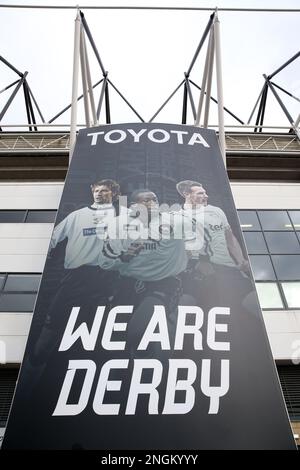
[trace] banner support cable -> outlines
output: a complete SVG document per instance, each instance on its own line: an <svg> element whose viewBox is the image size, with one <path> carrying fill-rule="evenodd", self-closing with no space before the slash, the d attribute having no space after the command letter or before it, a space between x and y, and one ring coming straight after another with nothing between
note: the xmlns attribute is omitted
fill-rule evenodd
<svg viewBox="0 0 300 470"><path fill-rule="evenodd" d="M52 118L48 121L48 124L51 124L53 122L65 112L69 109L71 108L72 104L73 103L71 103L62 110ZM102 79L95 83L92 87L94 89L100 84L102 83L104 79L102 77ZM81 100L83 98L83 94L82 94L77 98L77 102Z"/></svg>
<svg viewBox="0 0 300 470"><path fill-rule="evenodd" d="M275 71L271 74L268 76L268 80L270 80L277 74L281 71L288 65L291 63L300 56L300 51L299 51L291 58L287 61Z"/></svg>
<svg viewBox="0 0 300 470"><path fill-rule="evenodd" d="M276 91L273 86L268 79L266 75L264 75L265 80L266 78L267 83L274 95L278 102L285 114L287 118L292 125L294 124L294 122L291 115L290 114L284 104Z"/></svg>
<svg viewBox="0 0 300 470"><path fill-rule="evenodd" d="M299 127L300 119L300 113L299 115L295 122L295 127L298 128Z"/></svg>
<svg viewBox="0 0 300 470"><path fill-rule="evenodd" d="M267 86L262 96L262 104L260 120L259 126L263 126L264 121L264 117L266 108L267 97L268 93L268 86ZM259 130L260 134L262 131L262 127L260 127Z"/></svg>
<svg viewBox="0 0 300 470"><path fill-rule="evenodd" d="M73 150L76 138L77 118L77 100L78 90L79 68L80 41L81 25L81 21L80 17L79 10L77 10L77 15L75 20L74 41L73 67L72 93L71 115L70 138L70 148L69 159L71 160Z"/></svg>
<svg viewBox="0 0 300 470"><path fill-rule="evenodd" d="M182 116L182 124L186 124L187 118L187 90L186 79L184 85L183 99Z"/></svg>
<svg viewBox="0 0 300 470"><path fill-rule="evenodd" d="M257 107L262 95L264 88L265 84L264 84L258 97L253 109L247 122L247 125L249 125L251 121Z"/></svg>
<svg viewBox="0 0 300 470"><path fill-rule="evenodd" d="M107 78L105 75L105 79L104 77L103 81L100 94L97 110L97 119L99 122L101 111L104 95L105 89L107 85Z"/></svg>
<svg viewBox="0 0 300 470"><path fill-rule="evenodd" d="M258 109L257 118L256 116L255 126L259 126L261 113L263 104L263 99L265 92L265 90L267 86L267 82L265 82L263 89L261 94L260 101ZM259 128L260 127L255 127L254 132L258 132Z"/></svg>
<svg viewBox="0 0 300 470"><path fill-rule="evenodd" d="M277 84L274 84L276 83L270 81L270 82L273 86L277 88L286 94L290 97L294 99L299 102L300 102L300 99Z"/></svg>
<svg viewBox="0 0 300 470"><path fill-rule="evenodd" d="M82 81L83 95L84 107L85 115L86 127L90 127L91 124L90 119L89 107L88 96L87 75L86 63L86 59L83 42L83 37L84 33L82 25L81 24L80 33L80 53L81 75Z"/></svg>
<svg viewBox="0 0 300 470"><path fill-rule="evenodd" d="M240 123L242 125L246 124L245 123L233 113L225 106L223 108L226 113L227 113ZM193 80L189 79L189 83L190 83L196 88L200 91L202 90L200 86L196 84ZM218 101L212 96L210 96L210 98L214 103L218 104ZM204 94L206 93L205 91ZM229 125L228 127L230 127Z"/></svg>
<svg viewBox="0 0 300 470"><path fill-rule="evenodd" d="M264 76L273 94L277 100L287 118L291 124L293 129L295 132L299 140L300 140L300 132L295 124L293 119L276 91L273 86L265 75Z"/></svg>
<svg viewBox="0 0 300 470"><path fill-rule="evenodd" d="M108 84L106 81L105 94L105 100L106 118L106 124L110 124L111 122L110 106L109 93L109 89Z"/></svg>
<svg viewBox="0 0 300 470"><path fill-rule="evenodd" d="M85 58L86 68L86 73L88 88L88 93L90 102L90 106L93 119L92 122L93 126L97 125L98 123L97 117L96 114L95 102L92 83L89 63L87 50L84 31L82 37L83 45L83 49Z"/></svg>
<svg viewBox="0 0 300 470"><path fill-rule="evenodd" d="M83 13L80 11L81 20L84 28L89 40L96 57L102 71L103 76L105 76L105 69L103 64L96 46L89 28Z"/></svg>
<svg viewBox="0 0 300 470"><path fill-rule="evenodd" d="M37 102L35 98L27 81L26 80L27 87L30 95L34 103L37 110L42 121L42 123L45 123L45 120L42 114Z"/></svg>
<svg viewBox="0 0 300 470"><path fill-rule="evenodd" d="M210 50L213 33L213 28L211 28L210 31L210 35L207 49L205 62L203 75L202 78L202 82L200 90L200 94L198 106L196 119L195 121L195 125L198 126L200 125L200 121L202 110L204 100L206 84L207 80L208 68L209 59L210 55Z"/></svg>
<svg viewBox="0 0 300 470"><path fill-rule="evenodd" d="M215 50L215 32L213 32L211 39L209 54L208 67L207 73L206 88L206 96L204 114L203 128L207 128L208 124L209 117L210 103L211 89L212 85L213 71L214 62Z"/></svg>
<svg viewBox="0 0 300 470"><path fill-rule="evenodd" d="M224 163L226 169L226 152L225 131L224 127L223 94L222 68L221 65L221 55L220 32L220 23L218 17L217 10L216 8L216 12L214 24L215 51L216 67L217 89L218 105L218 114L219 134L219 138L220 148Z"/></svg>
<svg viewBox="0 0 300 470"><path fill-rule="evenodd" d="M28 86L26 79L25 79L24 83L24 87L26 95L26 96L28 103L29 111L31 116L31 120L33 124L36 124L36 121L32 104L31 98L29 93ZM36 131L39 129L35 126L34 125L34 130Z"/></svg>
<svg viewBox="0 0 300 470"><path fill-rule="evenodd" d="M0 94L7 90L18 83L19 81L19 79L16 80L16 81L10 84L1 90L0 89Z"/></svg>
<svg viewBox="0 0 300 470"><path fill-rule="evenodd" d="M7 102L2 110L0 114L0 121L1 121L10 105L15 97L18 91L23 84L28 73L29 72L25 72L21 79L19 81L16 87L13 91Z"/></svg>
<svg viewBox="0 0 300 470"><path fill-rule="evenodd" d="M21 79L23 76L24 75L11 64L2 56L0 56L0 61L1 61L17 74Z"/></svg>
<svg viewBox="0 0 300 470"><path fill-rule="evenodd" d="M23 89L25 104L26 113L27 117L27 121L30 126L29 127L29 131L32 131L31 123L32 125L30 111L29 109L28 98L26 91L25 80L23 83Z"/></svg>
<svg viewBox="0 0 300 470"><path fill-rule="evenodd" d="M107 77L107 81L112 87L119 95L130 108L136 115L141 121L141 122L145 122L144 120L135 109L124 96L112 82Z"/></svg>
<svg viewBox="0 0 300 470"><path fill-rule="evenodd" d="M186 78L185 80L188 94L188 98L189 98L193 115L193 118L195 121L196 117L196 110L194 101L190 85L189 80L186 76Z"/></svg>
<svg viewBox="0 0 300 470"><path fill-rule="evenodd" d="M215 15L215 12L210 15L210 18L203 34L199 44L187 72L187 76L188 78L190 74L198 56L202 47L209 32L212 26Z"/></svg>
<svg viewBox="0 0 300 470"><path fill-rule="evenodd" d="M149 121L150 124L155 118L167 104L180 88L185 82L185 80L184 78L181 82L171 94L167 99L161 106L158 110L151 118Z"/></svg>

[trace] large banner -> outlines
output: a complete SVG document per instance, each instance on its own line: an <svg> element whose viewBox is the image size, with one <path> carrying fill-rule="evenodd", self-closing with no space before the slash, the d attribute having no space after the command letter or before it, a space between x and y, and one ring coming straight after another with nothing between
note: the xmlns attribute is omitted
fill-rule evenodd
<svg viewBox="0 0 300 470"><path fill-rule="evenodd" d="M294 449L295 445L261 313L232 195L214 131L187 126L160 124L105 125L80 131L65 185L49 250L21 371L4 441L4 449L192 449Z"/></svg>

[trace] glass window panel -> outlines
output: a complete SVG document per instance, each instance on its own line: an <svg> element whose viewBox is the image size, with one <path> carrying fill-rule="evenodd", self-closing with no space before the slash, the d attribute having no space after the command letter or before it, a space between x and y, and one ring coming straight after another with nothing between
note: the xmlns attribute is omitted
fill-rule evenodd
<svg viewBox="0 0 300 470"><path fill-rule="evenodd" d="M292 282L284 283L285 282L281 283L287 303L289 308L300 308L300 282Z"/></svg>
<svg viewBox="0 0 300 470"><path fill-rule="evenodd" d="M265 236L270 253L275 254L286 254L293 253L295 254L300 253L300 245L296 235L294 232L265 232Z"/></svg>
<svg viewBox="0 0 300 470"><path fill-rule="evenodd" d="M256 283L257 294L258 294L260 305L262 309L273 308L283 308L283 303L280 294L279 289L276 283Z"/></svg>
<svg viewBox="0 0 300 470"><path fill-rule="evenodd" d="M288 211L291 219L294 226L295 230L300 230L300 210L294 210L292 211Z"/></svg>
<svg viewBox="0 0 300 470"><path fill-rule="evenodd" d="M273 255L272 258L277 276L278 280L300 280L300 255Z"/></svg>
<svg viewBox="0 0 300 470"><path fill-rule="evenodd" d="M6 210L0 210L0 223L22 223L24 220L26 211L24 210L10 210L12 211Z"/></svg>
<svg viewBox="0 0 300 470"><path fill-rule="evenodd" d="M262 233L260 232L244 232L244 236L247 249L248 253L251 254L262 254L267 253L267 247Z"/></svg>
<svg viewBox="0 0 300 470"><path fill-rule="evenodd" d="M26 222L29 223L52 223L56 220L55 219L57 211L55 210L29 210L26 218Z"/></svg>
<svg viewBox="0 0 300 470"><path fill-rule="evenodd" d="M41 275L37 274L37 275L28 274L24 275L15 275L9 274L7 280L4 291L37 291L39 286Z"/></svg>
<svg viewBox="0 0 300 470"><path fill-rule="evenodd" d="M252 255L249 257L255 280L274 280L276 279L275 275L270 258L270 256L262 255Z"/></svg>
<svg viewBox="0 0 300 470"><path fill-rule="evenodd" d="M33 310L36 297L37 294L14 294L4 293L0 295L0 311L5 312L32 312Z"/></svg>
<svg viewBox="0 0 300 470"><path fill-rule="evenodd" d="M256 212L256 211L245 210L241 210L237 212L239 217L241 227L243 231L260 231L261 229L258 218Z"/></svg>
<svg viewBox="0 0 300 470"><path fill-rule="evenodd" d="M286 211L267 210L265 211L258 211L259 218L261 222L263 230L293 230L291 222Z"/></svg>
<svg viewBox="0 0 300 470"><path fill-rule="evenodd" d="M5 280L5 276L4 274L0 274L0 290L3 288Z"/></svg>

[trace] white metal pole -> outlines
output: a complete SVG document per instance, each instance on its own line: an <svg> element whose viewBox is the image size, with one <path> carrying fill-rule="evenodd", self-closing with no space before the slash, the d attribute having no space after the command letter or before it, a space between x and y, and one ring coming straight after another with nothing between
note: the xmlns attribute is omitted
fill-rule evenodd
<svg viewBox="0 0 300 470"><path fill-rule="evenodd" d="M212 39L213 31L213 27L212 27L210 32L209 43L208 41L207 51L204 69L202 80L201 89L198 107L196 119L195 123L195 127L200 125L200 121L202 109L204 98L206 85L208 70L208 66L210 54L210 48Z"/></svg>
<svg viewBox="0 0 300 470"><path fill-rule="evenodd" d="M296 128L297 126L298 128L300 121L300 113L294 124Z"/></svg>
<svg viewBox="0 0 300 470"><path fill-rule="evenodd" d="M84 38L83 40L84 32L82 25L81 24L80 43L80 53L81 73L82 81L83 95L84 107L85 113L86 127L90 127L90 120L88 92L87 78L86 59L85 52L83 44Z"/></svg>
<svg viewBox="0 0 300 470"><path fill-rule="evenodd" d="M207 77L206 92L205 108L204 115L204 120L203 124L204 128L207 128L208 124L209 115L211 91L212 83L213 71L214 59L215 47L214 32L212 35L209 54L208 75Z"/></svg>
<svg viewBox="0 0 300 470"><path fill-rule="evenodd" d="M92 85L91 76L88 57L87 49L86 47L85 34L82 35L82 36L84 52L86 65L86 73L88 86L88 90L90 101L92 117L92 125L95 126L98 124L96 113L96 110L94 98L94 91Z"/></svg>
<svg viewBox="0 0 300 470"><path fill-rule="evenodd" d="M71 117L70 134L70 148L69 159L71 160L73 150L76 138L77 116L77 104L78 86L79 64L80 35L81 23L80 15L77 9L77 15L75 20L74 43L73 68L72 93Z"/></svg>
<svg viewBox="0 0 300 470"><path fill-rule="evenodd" d="M222 155L225 167L226 167L226 146L225 139L224 120L223 97L223 86L222 75L221 56L220 33L220 23L218 18L217 9L216 10L214 25L215 48L216 68L218 106L219 142Z"/></svg>
<svg viewBox="0 0 300 470"><path fill-rule="evenodd" d="M296 134L299 140L300 140L300 131L299 127L300 119L300 113L298 117L296 120L297 121L295 121L293 126Z"/></svg>

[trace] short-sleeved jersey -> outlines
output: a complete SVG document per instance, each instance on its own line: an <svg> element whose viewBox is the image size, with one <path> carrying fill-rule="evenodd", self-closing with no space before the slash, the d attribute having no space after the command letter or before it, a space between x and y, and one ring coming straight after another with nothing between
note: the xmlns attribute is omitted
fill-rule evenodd
<svg viewBox="0 0 300 470"><path fill-rule="evenodd" d="M171 276L175 276L186 269L187 263L187 257L183 238L175 238L176 227L173 226L169 237L162 236L161 221L159 216L149 223L149 235L147 239L140 237L134 240L130 237L121 239L109 239L105 244L99 259L100 266L104 269L118 270L121 275L145 281L157 281ZM142 247L140 252L128 262L122 262L120 256L127 251L130 246L138 246ZM132 219L128 225L128 232L135 232L143 233L143 227L139 219ZM180 223L176 218L175 216L175 223ZM155 235L152 239L151 234ZM157 236L160 232L161 236Z"/></svg>
<svg viewBox="0 0 300 470"><path fill-rule="evenodd" d="M183 212L187 217L191 217L193 221L193 230L195 231L195 235L194 239L186 241L186 249L194 260L195 259L199 258L199 255L208 255L211 262L217 264L228 266L236 266L228 250L225 233L230 227L226 216L222 209L211 205L207 205L194 210L186 210L184 205Z"/></svg>
<svg viewBox="0 0 300 470"><path fill-rule="evenodd" d="M236 265L229 252L226 239L225 232L226 230L230 229L229 223L225 214L220 208L214 206L209 205L205 206L204 219L204 237L205 241L204 250L209 257L211 262L217 264L228 266L236 266Z"/></svg>
<svg viewBox="0 0 300 470"><path fill-rule="evenodd" d="M83 265L98 265L99 252L102 250L104 242L100 232L105 231L105 227L109 222L109 220L115 217L115 208L110 204L98 205L98 208L88 207L80 209L71 213L55 227L50 244L51 250L60 242L66 238L68 239L65 254L64 267L67 269L73 269Z"/></svg>

